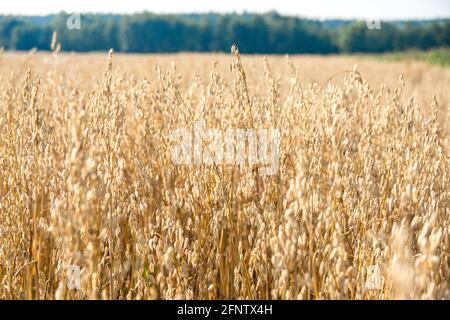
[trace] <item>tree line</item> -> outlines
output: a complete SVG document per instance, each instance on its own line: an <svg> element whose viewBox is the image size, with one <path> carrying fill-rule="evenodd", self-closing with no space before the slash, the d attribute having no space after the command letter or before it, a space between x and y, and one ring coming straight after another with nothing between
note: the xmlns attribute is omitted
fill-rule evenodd
<svg viewBox="0 0 450 320"><path fill-rule="evenodd" d="M300 54L304 53L319 54L370 52L374 53L415 49L427 49L450 46L450 19L419 21L409 21L381 22L381 29L369 29L365 21L331 20L320 21L279 15L275 12L263 14L201 14L159 15L146 12L138 14L128 15L96 14L81 14L80 29L69 29L66 24L70 14L64 13L40 17L0 16L0 46L8 50L29 50L33 48L40 50L49 50L53 31L57 31L59 40L64 51L103 51L112 48L119 52L133 52L137 53L195 51L199 52L228 51L231 43L236 43L242 53L257 53Z"/></svg>

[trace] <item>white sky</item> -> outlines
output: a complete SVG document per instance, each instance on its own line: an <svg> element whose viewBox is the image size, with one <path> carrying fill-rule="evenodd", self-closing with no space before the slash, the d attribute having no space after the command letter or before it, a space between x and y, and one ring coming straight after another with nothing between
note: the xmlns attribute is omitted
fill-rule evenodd
<svg viewBox="0 0 450 320"><path fill-rule="evenodd" d="M38 15L65 11L71 13L99 12L126 13L140 12L145 10L160 13L199 12L241 12L245 10L253 12L263 12L275 10L282 14L295 15L314 18L373 18L390 19L413 18L450 18L450 0L0 0L0 14Z"/></svg>

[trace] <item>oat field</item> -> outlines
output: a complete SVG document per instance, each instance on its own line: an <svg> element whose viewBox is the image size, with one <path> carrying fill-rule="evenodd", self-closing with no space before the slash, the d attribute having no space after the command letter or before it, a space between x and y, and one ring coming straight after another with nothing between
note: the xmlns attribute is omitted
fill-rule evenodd
<svg viewBox="0 0 450 320"><path fill-rule="evenodd" d="M236 48L229 54L128 55L109 53L81 54L60 52L54 42L54 53L0 53L0 299L450 299L450 125L450 69L427 65L423 62L385 62L349 56L241 56ZM172 133L179 128L193 129L199 119L213 130L275 128L281 135L275 175L261 175L262 166L255 162L174 164ZM204 135L200 144L205 147L213 143Z"/></svg>

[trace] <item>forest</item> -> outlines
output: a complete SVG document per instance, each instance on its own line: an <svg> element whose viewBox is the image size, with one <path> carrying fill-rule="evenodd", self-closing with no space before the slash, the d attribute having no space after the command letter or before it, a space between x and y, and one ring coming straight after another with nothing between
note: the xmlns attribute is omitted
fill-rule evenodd
<svg viewBox="0 0 450 320"><path fill-rule="evenodd" d="M67 21L72 15L62 12L58 14L45 16L0 16L0 46L7 50L50 50L50 43L53 32L57 30L63 51L103 51L112 48L117 52L149 53L154 52L166 53L175 52L215 52L228 51L231 43L236 43L242 53L255 54L308 54L374 53L402 51L412 49L425 50L440 47L450 46L450 19L398 21L382 21L379 29L368 27L366 21L346 20L312 20L299 17L283 16L275 12L260 14L245 13L241 14L195 14L165 15L146 12L128 15L100 14L81 14L78 28L68 28Z"/></svg>

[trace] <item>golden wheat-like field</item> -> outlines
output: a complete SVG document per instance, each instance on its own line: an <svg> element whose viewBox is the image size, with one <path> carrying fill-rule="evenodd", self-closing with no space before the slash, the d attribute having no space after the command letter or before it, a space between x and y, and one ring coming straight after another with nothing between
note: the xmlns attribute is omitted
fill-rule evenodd
<svg viewBox="0 0 450 320"><path fill-rule="evenodd" d="M56 48L53 53L0 53L0 299L440 299L450 299L450 154L449 141L450 71L420 62L383 62L354 57L284 56L241 56L236 49L230 54L130 55L59 53ZM261 175L260 164L203 163L175 165L170 155L173 148L172 133L179 128L192 129L200 119L211 129L278 129L280 136L278 171L272 175ZM211 142L204 136L203 147Z"/></svg>

